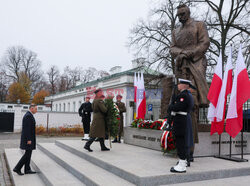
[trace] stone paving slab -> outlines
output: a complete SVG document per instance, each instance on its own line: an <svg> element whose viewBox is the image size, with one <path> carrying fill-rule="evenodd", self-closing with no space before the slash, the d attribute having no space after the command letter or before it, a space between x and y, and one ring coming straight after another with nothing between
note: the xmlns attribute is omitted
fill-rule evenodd
<svg viewBox="0 0 250 186"><path fill-rule="evenodd" d="M6 148L5 153L8 158L7 161L9 168L10 172L10 176L11 176L14 183L14 185L19 186L23 186L25 182L25 186L35 186L33 185L40 186L45 186L45 185L39 177L38 174L31 174L20 176L15 173L16 172L11 171L15 166L17 162L18 162L22 155L22 153L16 149L7 149ZM31 166L31 167L34 171L34 167ZM21 171L24 172L24 170Z"/></svg>
<svg viewBox="0 0 250 186"><path fill-rule="evenodd" d="M42 143L38 144L38 146L39 150L40 149L49 156L55 161L65 168L68 172L70 172L78 178L84 183L87 185L91 185L116 186L130 186L135 185L113 174L108 171L101 168L100 167L93 164L80 157L73 154L59 147L52 143ZM69 184L64 184L67 185Z"/></svg>
<svg viewBox="0 0 250 186"><path fill-rule="evenodd" d="M250 184L250 176L241 176L237 177L228 178L220 179L208 180L202 181L198 181L186 183L174 184L170 185L172 186L220 186L224 185L229 186L246 186Z"/></svg>
<svg viewBox="0 0 250 186"><path fill-rule="evenodd" d="M88 156L97 160L97 163L101 164L103 162L107 164L136 176L143 181L144 185L151 181L151 184L159 185L163 183L168 184L187 182L205 180L250 175L250 162L242 162L240 163L211 157L195 158L195 162L191 164L191 167L187 168L187 173L181 174L176 173L174 174L169 171L171 166L176 165L177 159L173 157L167 156L163 156L161 152L139 147L125 144L112 144L113 147L110 152L104 153L100 153L100 147L99 143L94 143L91 147L95 152L89 152L83 149L84 142L73 140L69 140L59 141L61 140L55 142L62 147L64 145L71 149L82 153ZM247 155L243 158L250 159L250 155Z"/></svg>

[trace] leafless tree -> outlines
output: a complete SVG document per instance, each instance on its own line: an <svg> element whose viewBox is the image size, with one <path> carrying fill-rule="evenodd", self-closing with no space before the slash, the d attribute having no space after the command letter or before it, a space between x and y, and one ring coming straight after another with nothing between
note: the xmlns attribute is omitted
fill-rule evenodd
<svg viewBox="0 0 250 186"><path fill-rule="evenodd" d="M52 65L54 66L51 66L47 73L50 86L50 94L55 94L57 90L57 84L59 80L59 71L57 67L58 66Z"/></svg>
<svg viewBox="0 0 250 186"><path fill-rule="evenodd" d="M6 77L6 75L4 71L0 70L0 102L4 102L6 100L7 92L8 94L8 89L10 82L8 77Z"/></svg>
<svg viewBox="0 0 250 186"><path fill-rule="evenodd" d="M102 78L110 75L107 71L103 70L99 70L98 73L97 78Z"/></svg>
<svg viewBox="0 0 250 186"><path fill-rule="evenodd" d="M90 67L88 69L84 69L81 75L81 81L82 83L86 83L93 80L97 78L96 76L97 72L98 72L96 68Z"/></svg>
<svg viewBox="0 0 250 186"><path fill-rule="evenodd" d="M22 46L15 46L8 48L2 60L2 63L5 69L6 73L6 75L12 79L13 81L18 82L20 81L20 77L23 73L28 77L31 82L31 89L33 89L33 85L38 82L39 82L42 75L41 67L41 63L37 58L37 54L34 52L25 48Z"/></svg>
<svg viewBox="0 0 250 186"><path fill-rule="evenodd" d="M207 5L207 9L205 14L203 16L204 21L206 22L208 26L211 43L209 50L210 52L208 61L212 64L210 65L216 64L219 53L218 51L221 51L223 60L225 62L228 48L232 44L234 54L234 58L235 58L239 48L239 44L242 43L242 47L244 55L246 59L247 64L249 67L249 45L250 27L249 23L250 17L249 11L250 11L250 0L226 0L228 1L222 0L217 1L207 0L197 0L196 2L201 5Z"/></svg>
<svg viewBox="0 0 250 186"><path fill-rule="evenodd" d="M239 43L241 40L243 44L243 50L247 65L249 66L250 61L249 52L249 15L250 1L248 0L202 0L185 1L177 0L160 0L156 7L151 10L147 21L143 20L139 20L138 22L131 31L128 44L129 48L135 51L135 58L146 58L149 66L153 67L159 71L165 70L166 73L174 73L174 61L170 55L169 50L171 39L171 32L178 23L176 15L177 7L179 4L184 3L190 7L192 16L197 20L205 21L208 26L209 36L210 34L211 44L209 50L207 53L208 59L208 66L214 66L217 62L219 51L221 49L223 55L223 59L225 62L226 55L225 50L230 44L234 44L234 49L238 49ZM226 7L229 3L231 5L226 8ZM235 50L237 54L237 50ZM196 11L201 10L203 11Z"/></svg>
<svg viewBox="0 0 250 186"><path fill-rule="evenodd" d="M159 71L163 72L172 73L174 72L174 61L170 54L169 50L171 42L171 37L172 31L175 27L177 23L176 11L179 4L185 2L180 0L165 0L160 2L157 7L150 10L149 17L147 21L143 20L139 20L138 22L131 31L130 34L128 45L131 49L136 51L135 58L146 58L149 67L152 67ZM191 7L191 1L185 1Z"/></svg>

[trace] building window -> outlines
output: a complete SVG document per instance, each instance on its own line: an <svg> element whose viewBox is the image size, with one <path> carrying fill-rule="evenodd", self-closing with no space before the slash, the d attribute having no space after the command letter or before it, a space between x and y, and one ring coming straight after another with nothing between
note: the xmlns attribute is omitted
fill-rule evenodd
<svg viewBox="0 0 250 186"><path fill-rule="evenodd" d="M66 110L66 105L67 104L63 103L63 112L67 111Z"/></svg>
<svg viewBox="0 0 250 186"><path fill-rule="evenodd" d="M56 103L56 110L54 111L58 111L58 105Z"/></svg>
<svg viewBox="0 0 250 186"><path fill-rule="evenodd" d="M12 109L14 107L12 105L8 105L7 107L8 109Z"/></svg>
<svg viewBox="0 0 250 186"><path fill-rule="evenodd" d="M75 102L73 102L73 112L77 112L76 111L75 105L76 106Z"/></svg>
<svg viewBox="0 0 250 186"><path fill-rule="evenodd" d="M28 109L28 106L23 106L23 109Z"/></svg>
<svg viewBox="0 0 250 186"><path fill-rule="evenodd" d="M70 103L68 103L68 109L67 109L69 113L70 111Z"/></svg>
<svg viewBox="0 0 250 186"><path fill-rule="evenodd" d="M39 109L40 111L44 109L42 107L38 107L38 111Z"/></svg>
<svg viewBox="0 0 250 186"><path fill-rule="evenodd" d="M61 104L59 104L59 112L61 112Z"/></svg>

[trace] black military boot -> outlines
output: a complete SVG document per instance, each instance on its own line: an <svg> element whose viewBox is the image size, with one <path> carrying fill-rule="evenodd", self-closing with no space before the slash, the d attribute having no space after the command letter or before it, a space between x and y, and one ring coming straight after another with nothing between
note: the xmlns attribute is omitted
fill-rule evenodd
<svg viewBox="0 0 250 186"><path fill-rule="evenodd" d="M116 136L115 139L111 142L113 143L117 143L118 141Z"/></svg>
<svg viewBox="0 0 250 186"><path fill-rule="evenodd" d="M90 149L90 145L94 142L95 138L90 138L86 143L84 147L84 149L88 150L90 152L94 152L92 151L94 150Z"/></svg>
<svg viewBox="0 0 250 186"><path fill-rule="evenodd" d="M189 159L190 162L194 162L193 152L190 152Z"/></svg>
<svg viewBox="0 0 250 186"><path fill-rule="evenodd" d="M120 143L121 143L121 137L120 135L117 142Z"/></svg>
<svg viewBox="0 0 250 186"><path fill-rule="evenodd" d="M100 138L100 142L101 150L104 151L109 151L110 149L105 146L104 142L104 138Z"/></svg>

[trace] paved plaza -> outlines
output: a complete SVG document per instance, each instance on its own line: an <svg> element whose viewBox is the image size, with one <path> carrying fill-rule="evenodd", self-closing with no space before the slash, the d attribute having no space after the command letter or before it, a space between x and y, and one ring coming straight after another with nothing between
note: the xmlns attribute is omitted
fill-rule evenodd
<svg viewBox="0 0 250 186"><path fill-rule="evenodd" d="M198 186L202 185L206 186L215 185L230 185L234 186L239 185L247 185L250 181L250 162L239 163L215 158L211 157L195 158L195 162L187 170L187 174L174 174L169 171L170 167L175 164L177 159L171 156L163 156L161 152L131 145L123 144L112 144L113 148L108 152L104 152L100 151L99 143L95 143L91 146L94 152L90 153L82 148L84 143L80 137L50 137L38 136L37 141L38 145L32 156L32 168L40 173L33 175L19 176L11 171L9 177L4 156L4 148L6 153L9 166L13 167L17 160L20 158L21 154L19 147L20 134L4 133L0 133L0 140L1 159L0 170L0 185L13 185L9 178L12 177L16 185L33 185L34 181L38 185L115 185L181 185L193 185ZM249 154L244 157L250 159ZM106 145L109 146L106 140Z"/></svg>

